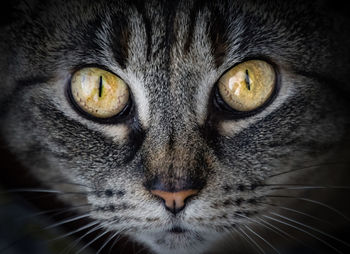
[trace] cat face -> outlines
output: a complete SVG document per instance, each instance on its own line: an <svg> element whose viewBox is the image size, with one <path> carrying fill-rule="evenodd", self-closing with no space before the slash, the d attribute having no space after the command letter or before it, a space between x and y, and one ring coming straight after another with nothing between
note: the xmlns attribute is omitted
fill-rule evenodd
<svg viewBox="0 0 350 254"><path fill-rule="evenodd" d="M53 1L38 4L32 11L26 10L25 18L3 33L8 36L8 43L1 46L7 60L1 74L6 82L1 85L5 93L0 98L2 108L2 134L11 149L31 171L34 176L53 189L64 192L75 191L81 194L60 197L73 206L88 204L81 212L98 221L104 229L129 235L159 253L198 253L204 251L229 234L248 234L252 226L258 226L257 218L266 218L277 203L273 196L277 187L297 183L310 178L312 184L325 175L302 171L297 174L286 173L322 163L343 137L348 119L346 101L340 94L339 84L345 80L345 67L332 42L334 35L329 25L331 17L325 17L317 5L281 3L220 2L216 3L198 1L162 2L96 1L89 3L85 1ZM219 87L227 74L255 62L261 62L270 67L271 90L261 104L247 110L236 110ZM107 77L124 83L126 94L119 108L107 117L93 113L103 106L88 101L77 87L87 78L95 80L94 96L102 97L103 85L110 86L115 81L107 81ZM244 78L246 84L267 78L267 71L254 73L254 66ZM256 100L250 98L236 105L244 105ZM290 200L282 199L284 205Z"/></svg>

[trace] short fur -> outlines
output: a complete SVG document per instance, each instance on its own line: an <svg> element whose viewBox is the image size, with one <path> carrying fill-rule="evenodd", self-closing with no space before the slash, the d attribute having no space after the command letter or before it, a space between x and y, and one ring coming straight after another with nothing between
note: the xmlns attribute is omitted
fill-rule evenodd
<svg viewBox="0 0 350 254"><path fill-rule="evenodd" d="M89 203L91 208L81 212L88 212L90 217L104 224L105 230L119 231L144 244L153 252L168 254L202 253L210 250L214 253L254 253L255 241L267 251L292 249L300 244L289 237L285 240L279 235L270 236L276 230L268 223L289 232L299 239L305 239L308 235L282 224L292 222L278 216L289 216L305 223L308 218L285 208L325 218L334 216L334 211L311 202L312 208L307 208L309 198L326 204L334 198L331 188L318 200L320 190L309 191L292 185L311 186L346 185L342 167L320 167L331 162L343 162L346 158L334 157L334 152L347 155L342 145L349 122L348 100L349 42L346 34L338 31L349 31L348 23L326 11L325 3L304 3L300 1L122 1L34 1L31 7L21 7L21 19L3 29L1 34L1 91L0 95L1 133L8 147L28 168L35 177L54 190L86 192L86 195L60 196L66 203L73 205ZM128 117L115 124L101 124L85 118L73 108L66 96L67 87L73 72L85 65L101 66L118 75L129 85L132 96L133 105ZM219 109L214 102L216 82L228 69L248 59L262 59L271 63L276 69L278 77L278 92L272 102L256 114L242 118L235 118ZM175 191L185 188L201 189L199 193L188 201L184 210L175 216L166 210L161 200L148 191L157 184L164 189ZM186 233L176 234L169 231L176 226L186 229ZM319 252L329 253L332 249L319 243ZM333 240L332 247L350 250L341 243ZM256 231L272 245L258 238ZM241 244L246 240L252 244Z"/></svg>

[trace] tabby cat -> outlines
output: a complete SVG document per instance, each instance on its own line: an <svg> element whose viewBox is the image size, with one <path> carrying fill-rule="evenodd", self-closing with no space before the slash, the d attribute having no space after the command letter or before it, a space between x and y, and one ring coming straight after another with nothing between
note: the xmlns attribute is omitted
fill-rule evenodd
<svg viewBox="0 0 350 254"><path fill-rule="evenodd" d="M349 23L335 3L324 1L182 1L150 0L49 1L33 0L18 3L15 19L1 28L1 70L0 99L1 135L5 146L50 193L58 193L57 198L79 213L72 221L87 217L93 221L80 230L101 231L96 237L109 236L95 253L108 252L108 248L121 234L143 245L152 254L236 253L349 253L348 233L348 215L349 190L347 132L349 121Z"/></svg>

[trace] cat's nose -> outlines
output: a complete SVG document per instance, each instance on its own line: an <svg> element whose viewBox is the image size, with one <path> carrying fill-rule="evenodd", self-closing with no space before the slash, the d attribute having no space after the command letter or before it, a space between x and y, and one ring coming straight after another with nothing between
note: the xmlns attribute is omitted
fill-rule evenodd
<svg viewBox="0 0 350 254"><path fill-rule="evenodd" d="M175 192L168 192L160 190L151 190L152 194L159 197L164 200L165 205L168 210L175 214L182 210L185 206L186 200L190 197L196 195L198 192L198 190L190 189L191 190L186 190Z"/></svg>

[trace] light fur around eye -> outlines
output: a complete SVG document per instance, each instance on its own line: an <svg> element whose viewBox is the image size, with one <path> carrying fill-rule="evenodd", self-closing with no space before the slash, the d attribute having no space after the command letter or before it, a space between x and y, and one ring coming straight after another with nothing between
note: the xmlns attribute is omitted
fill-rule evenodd
<svg viewBox="0 0 350 254"><path fill-rule="evenodd" d="M72 98L79 108L85 112L97 118L109 118L115 116L123 110L127 104L129 99L129 91L128 87L124 81L115 75L107 71L97 68L90 67L77 70L71 79L70 90Z"/></svg>
<svg viewBox="0 0 350 254"><path fill-rule="evenodd" d="M254 110L262 106L272 95L275 88L276 75L272 66L266 62L261 60L249 60L236 66L231 69L221 77L218 83L219 92L223 99L232 109L245 112Z"/></svg>

